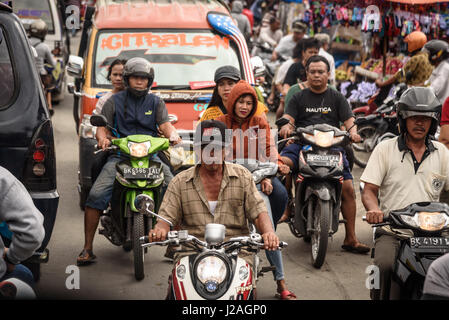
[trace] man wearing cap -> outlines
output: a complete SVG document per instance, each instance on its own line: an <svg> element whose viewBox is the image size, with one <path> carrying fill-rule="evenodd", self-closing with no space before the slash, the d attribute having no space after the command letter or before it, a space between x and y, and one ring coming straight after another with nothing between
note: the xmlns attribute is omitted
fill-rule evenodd
<svg viewBox="0 0 449 320"><path fill-rule="evenodd" d="M258 192L250 172L243 167L239 165L224 162L227 143L226 134L226 124L213 120L201 121L197 127L194 138L194 148L199 161L195 166L178 174L169 185L159 211L159 215L196 237L203 238L206 224L211 223L225 224L227 237L244 236L249 234L247 220L255 224L256 228L261 232L266 250L278 250L279 240L274 231L264 203ZM170 227L166 222L159 220L153 230L150 230L149 237L152 242L165 240ZM252 259L246 255L245 260L251 264ZM176 262L180 256L177 252L174 257ZM229 132L228 137L233 135Z"/></svg>
<svg viewBox="0 0 449 320"><path fill-rule="evenodd" d="M275 61L281 58L284 60L286 60L293 55L293 49L298 42L304 37L307 30L307 26L299 20L295 20L292 24L292 29L293 33L285 36L281 39L279 43L273 52L271 60Z"/></svg>
<svg viewBox="0 0 449 320"><path fill-rule="evenodd" d="M425 82L429 79L433 71L433 67L430 63L427 51L423 51L421 50L427 41L427 37L422 31L414 31L407 36L404 40L407 45L407 49L411 57L404 66L394 75L384 82L380 77L376 81L376 85L379 87L384 87L398 82L401 83L405 83L410 86L423 86Z"/></svg>

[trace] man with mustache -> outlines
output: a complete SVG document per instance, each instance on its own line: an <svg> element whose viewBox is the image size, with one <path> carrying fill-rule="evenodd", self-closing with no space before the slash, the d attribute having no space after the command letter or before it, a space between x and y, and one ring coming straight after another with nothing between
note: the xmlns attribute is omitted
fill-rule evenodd
<svg viewBox="0 0 449 320"><path fill-rule="evenodd" d="M442 189L449 190L449 151L442 143L431 140L438 126L441 112L441 103L431 88L425 87L412 87L404 92L397 105L397 112L400 129L400 133L398 137L381 142L374 150L360 179L365 185L362 195L362 201L367 212L366 219L369 224L383 223L384 215L393 210L400 209L417 202L438 202ZM380 270L380 288L371 290L371 299L379 300L400 299L398 286L392 278L393 267L399 248L399 240L413 236L411 230L398 230L387 227L375 228L374 263Z"/></svg>

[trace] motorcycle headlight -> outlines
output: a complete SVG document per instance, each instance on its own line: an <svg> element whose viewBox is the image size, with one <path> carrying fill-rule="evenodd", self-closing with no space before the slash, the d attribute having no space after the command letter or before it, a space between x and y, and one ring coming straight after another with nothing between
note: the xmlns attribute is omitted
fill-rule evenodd
<svg viewBox="0 0 449 320"><path fill-rule="evenodd" d="M330 147L334 142L334 133L333 131L321 132L323 131L314 130L314 134L304 134L305 139L312 143L322 147Z"/></svg>
<svg viewBox="0 0 449 320"><path fill-rule="evenodd" d="M215 256L207 256L198 263L196 273L198 278L200 282L204 284L208 292L212 292L216 291L218 287L225 279L227 275L227 270L225 262L221 259Z"/></svg>
<svg viewBox="0 0 449 320"><path fill-rule="evenodd" d="M437 212L418 212L413 216L401 215L401 219L407 224L413 227L421 229L427 231L436 231L441 230L445 227L449 225L449 217L445 213Z"/></svg>
<svg viewBox="0 0 449 320"><path fill-rule="evenodd" d="M128 149L130 150L130 154L131 156L139 158L144 157L148 155L148 151L151 146L151 144L149 141L141 143L137 143L133 142L129 141L131 142L128 142Z"/></svg>

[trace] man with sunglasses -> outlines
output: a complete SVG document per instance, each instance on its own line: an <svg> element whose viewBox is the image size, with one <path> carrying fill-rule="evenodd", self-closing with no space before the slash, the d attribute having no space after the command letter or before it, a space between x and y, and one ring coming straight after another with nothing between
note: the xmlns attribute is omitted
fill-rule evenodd
<svg viewBox="0 0 449 320"><path fill-rule="evenodd" d="M357 129L354 125L354 117L351 109L345 97L339 92L328 87L328 81L330 74L330 68L329 63L325 57L316 55L309 58L306 63L307 83L307 88L296 93L290 100L283 117L289 120L289 123L283 126L278 134L283 138L290 136L294 131L295 126L300 127L325 123L338 128L342 122L349 133L352 141L360 143L361 139L357 133ZM344 164L342 194L342 203L341 207L342 213L347 222L345 223L346 234L342 248L347 251L364 254L370 250L369 247L363 244L358 241L355 232L356 203L352 177L344 150L342 149ZM296 173L298 170L299 152L303 146L297 143L292 143L284 148L281 153L282 160ZM288 191L291 184L290 178L286 186ZM290 212L286 212L286 217L282 217L281 220L287 219Z"/></svg>

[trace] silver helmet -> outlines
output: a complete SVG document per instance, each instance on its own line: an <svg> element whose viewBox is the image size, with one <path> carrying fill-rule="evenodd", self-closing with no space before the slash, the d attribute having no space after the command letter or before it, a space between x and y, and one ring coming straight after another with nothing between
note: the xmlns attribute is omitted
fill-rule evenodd
<svg viewBox="0 0 449 320"><path fill-rule="evenodd" d="M123 73L123 77L125 85L127 89L132 94L140 97L146 95L151 87L154 79L154 70L150 62L143 58L139 57L135 57L128 60L124 67ZM129 84L129 76L134 76L145 77L149 79L148 84L146 90L139 90L131 88Z"/></svg>

